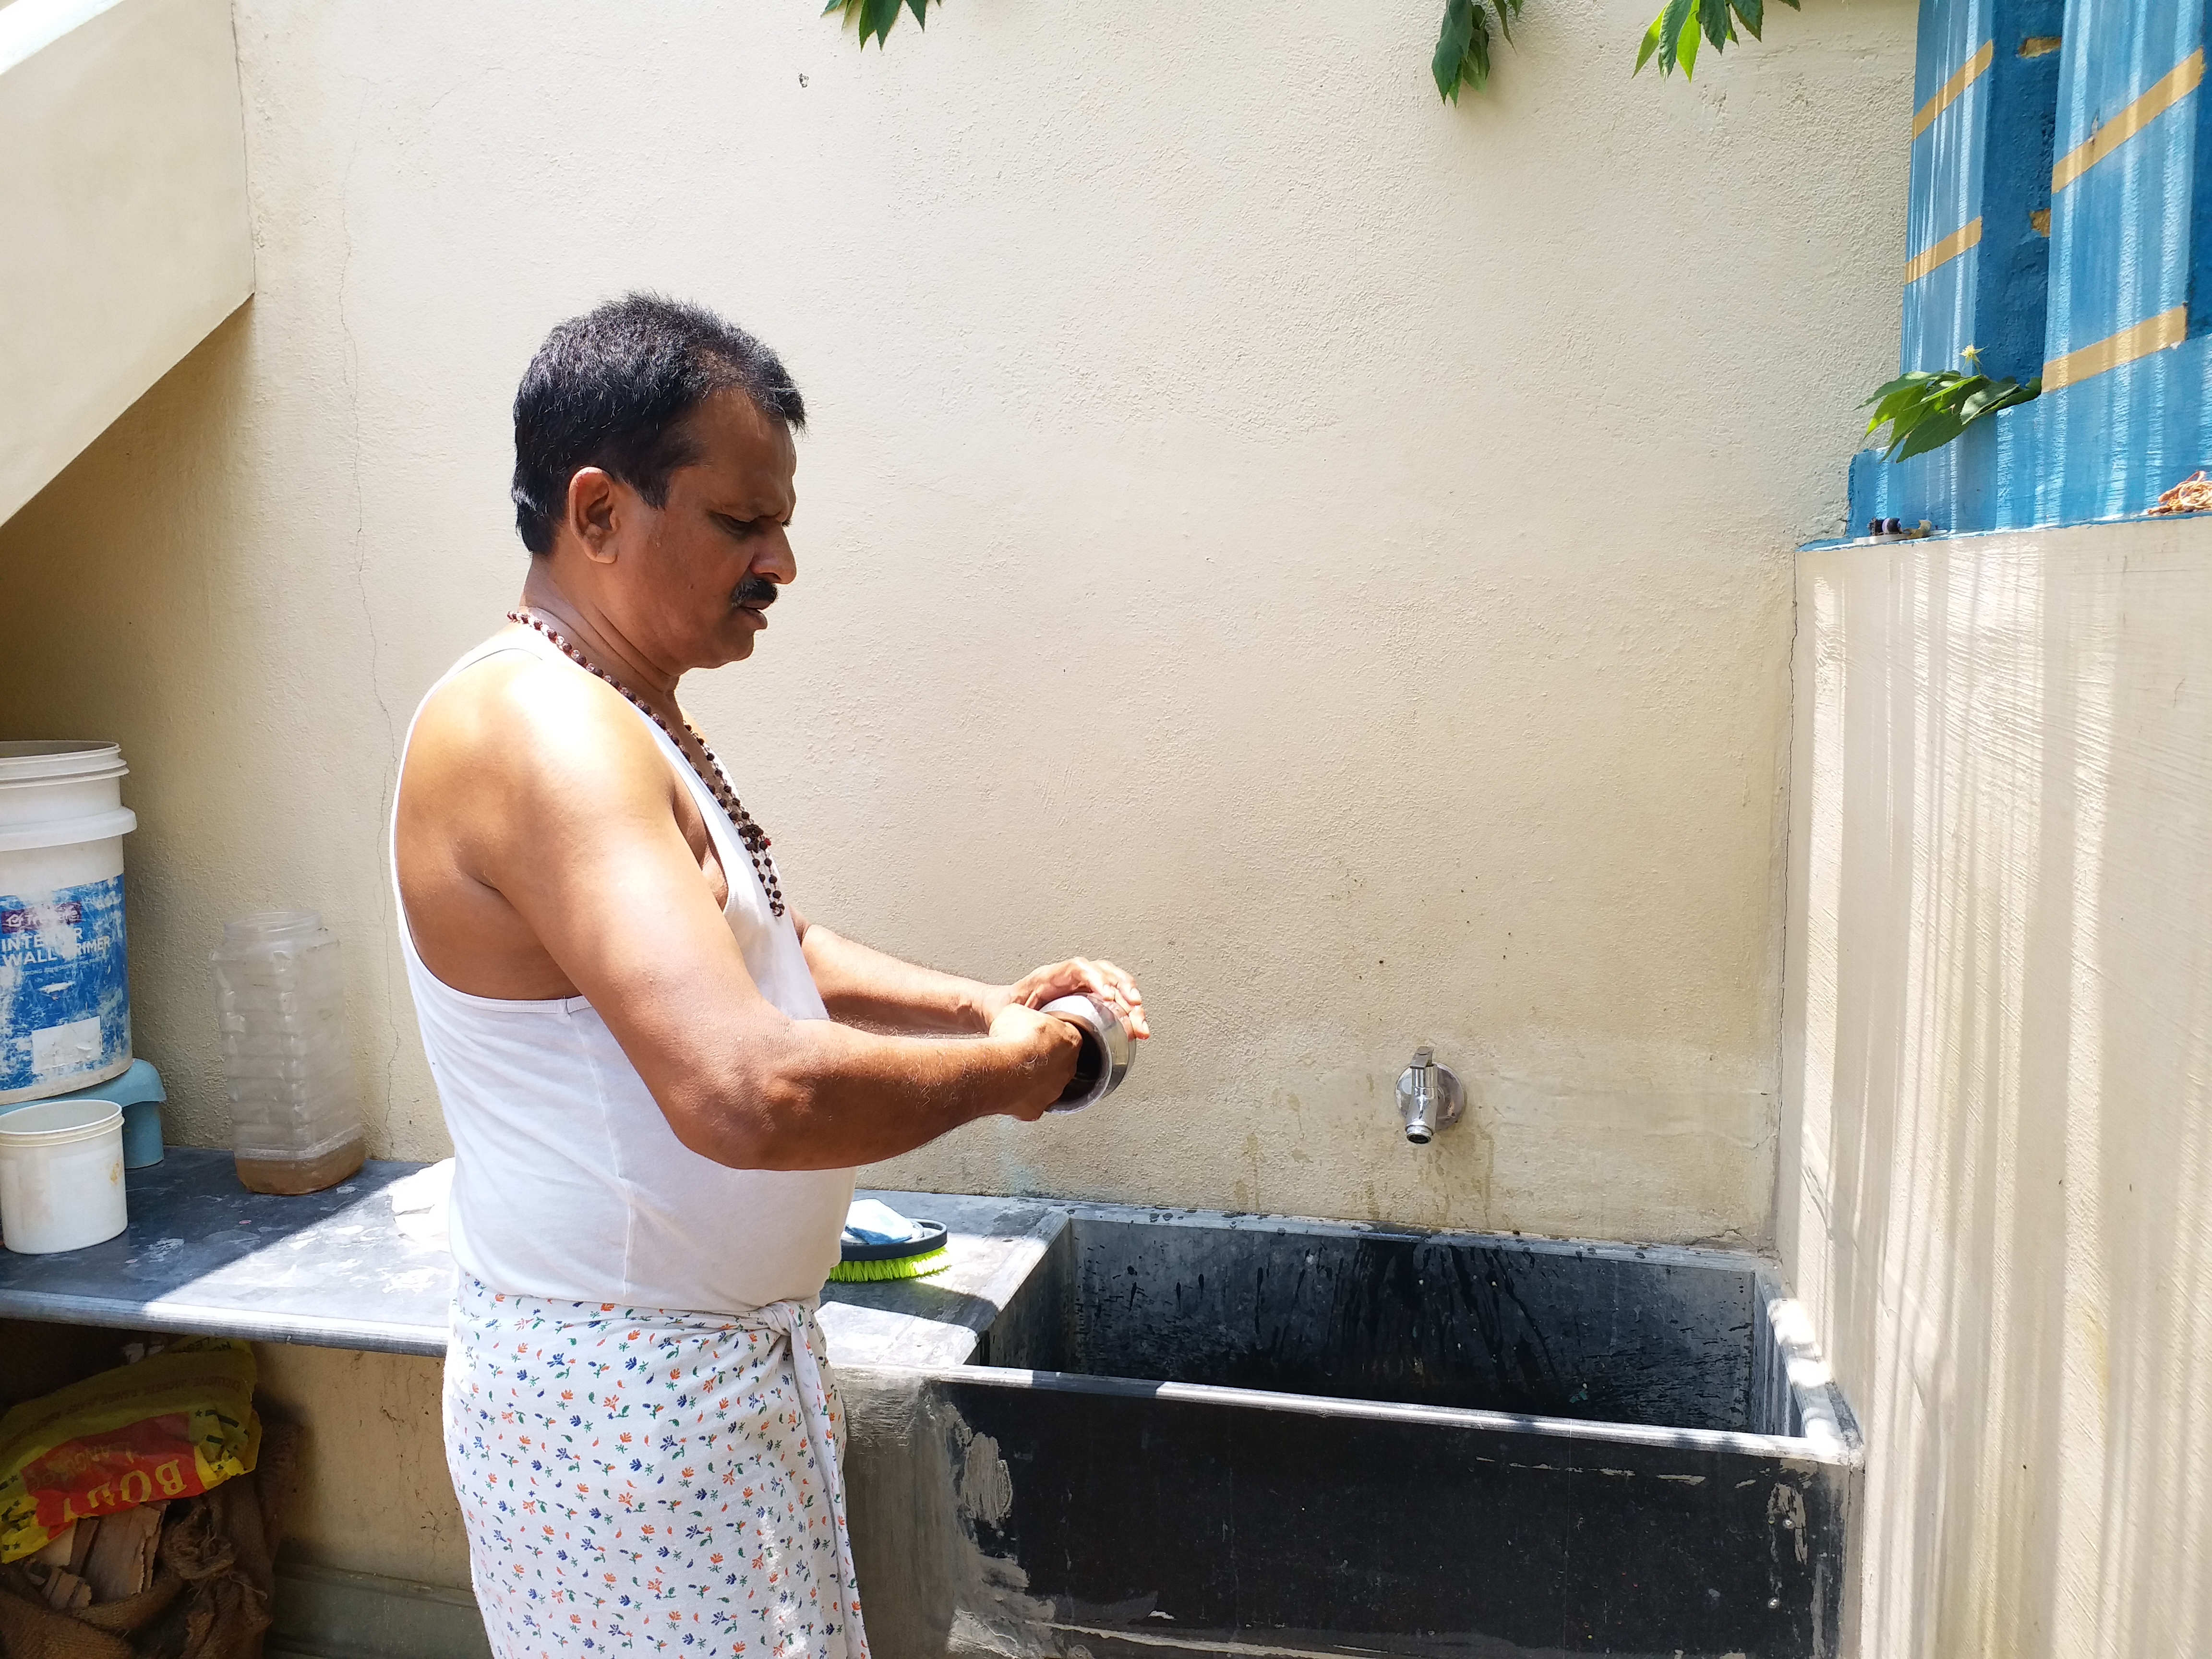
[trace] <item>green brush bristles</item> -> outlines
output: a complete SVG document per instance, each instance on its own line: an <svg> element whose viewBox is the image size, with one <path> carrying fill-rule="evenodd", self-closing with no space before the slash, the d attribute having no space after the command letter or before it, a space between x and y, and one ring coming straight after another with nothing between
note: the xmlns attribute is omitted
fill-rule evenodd
<svg viewBox="0 0 2212 1659"><path fill-rule="evenodd" d="M841 1261L829 1273L831 1282L856 1283L887 1281L918 1278L942 1271L951 1264L948 1249L942 1244L915 1255L882 1260Z"/></svg>

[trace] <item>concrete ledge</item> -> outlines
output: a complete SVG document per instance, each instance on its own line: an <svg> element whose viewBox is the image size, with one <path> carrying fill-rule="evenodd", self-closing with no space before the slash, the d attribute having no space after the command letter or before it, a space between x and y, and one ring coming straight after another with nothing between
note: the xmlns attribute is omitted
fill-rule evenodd
<svg viewBox="0 0 2212 1659"><path fill-rule="evenodd" d="M274 1621L264 1650L268 1659L489 1659L491 1651L477 1605L470 1591L296 1563L280 1562L272 1608Z"/></svg>
<svg viewBox="0 0 2212 1659"><path fill-rule="evenodd" d="M229 1152L172 1147L162 1163L126 1174L130 1226L114 1240L52 1256L0 1253L0 1317L437 1357L445 1353L454 1265L443 1247L399 1231L386 1189L422 1165L372 1159L339 1187L300 1197L252 1194L239 1184ZM951 1229L951 1265L926 1279L826 1286L820 1314L833 1364L925 1368L963 1364L1066 1224L1066 1207L998 1197L873 1192L904 1212L939 1219Z"/></svg>

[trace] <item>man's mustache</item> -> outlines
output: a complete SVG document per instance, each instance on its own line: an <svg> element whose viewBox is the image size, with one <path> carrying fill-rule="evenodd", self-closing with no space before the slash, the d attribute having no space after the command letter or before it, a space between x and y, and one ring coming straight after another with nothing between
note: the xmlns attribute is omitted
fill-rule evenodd
<svg viewBox="0 0 2212 1659"><path fill-rule="evenodd" d="M734 591L733 604L743 607L762 609L775 602L780 592L778 585L763 576L755 574L744 578Z"/></svg>

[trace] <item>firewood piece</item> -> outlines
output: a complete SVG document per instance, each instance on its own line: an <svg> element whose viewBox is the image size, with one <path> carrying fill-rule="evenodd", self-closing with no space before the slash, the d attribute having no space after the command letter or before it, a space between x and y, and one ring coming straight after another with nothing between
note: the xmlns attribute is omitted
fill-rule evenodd
<svg viewBox="0 0 2212 1659"><path fill-rule="evenodd" d="M76 1591L85 1591L84 1605L89 1605L89 1588L82 1578L63 1569L51 1569L44 1586L43 1594L48 1606L57 1610L68 1611L81 1604L76 1600Z"/></svg>
<svg viewBox="0 0 2212 1659"><path fill-rule="evenodd" d="M79 1521L73 1528L74 1539L71 1552L66 1565L67 1570L81 1577L84 1574L84 1565L101 1523L100 1517L95 1516Z"/></svg>
<svg viewBox="0 0 2212 1659"><path fill-rule="evenodd" d="M66 1568L70 1567L79 1528L74 1525L54 1536L48 1544L28 1557L28 1560L49 1565Z"/></svg>
<svg viewBox="0 0 2212 1659"><path fill-rule="evenodd" d="M125 1599L143 1590L151 1580L164 1504L149 1504L105 1516L83 1565L82 1576L92 1587L94 1599L102 1603Z"/></svg>

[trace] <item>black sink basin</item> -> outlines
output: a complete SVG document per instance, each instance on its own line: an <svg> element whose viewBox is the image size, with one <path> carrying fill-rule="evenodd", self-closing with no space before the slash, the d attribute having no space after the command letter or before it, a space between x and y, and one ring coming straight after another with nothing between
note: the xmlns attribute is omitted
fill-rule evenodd
<svg viewBox="0 0 2212 1659"><path fill-rule="evenodd" d="M971 1366L853 1376L854 1544L874 1645L902 1659L1003 1653L1080 1659L1352 1656L1454 1659L1577 1654L1802 1659L1837 1650L1844 1547L1860 1457L1856 1431L1767 1261L1745 1254L1435 1234L1264 1218L1069 1204L1041 1258L988 1326Z"/></svg>
<svg viewBox="0 0 2212 1659"><path fill-rule="evenodd" d="M1685 1259L1686 1252L1610 1252L1543 1243L1294 1226L1281 1220L1078 1212L1046 1265L991 1330L986 1356L993 1365L1611 1422L1746 1431L1753 1430L1753 1334L1761 1308L1755 1264L1741 1258Z"/></svg>

